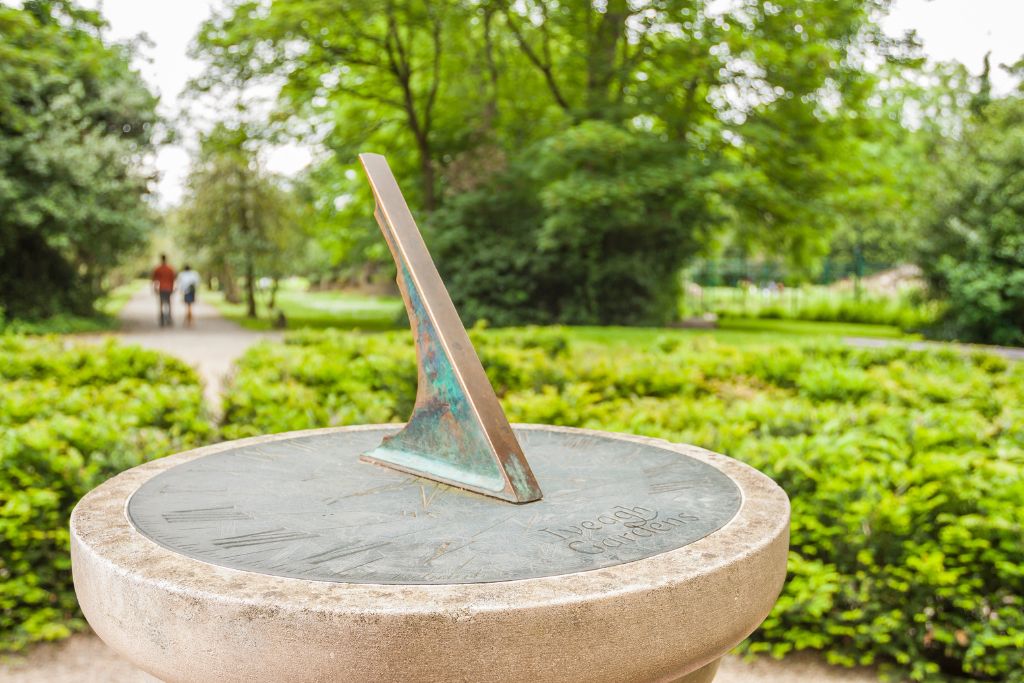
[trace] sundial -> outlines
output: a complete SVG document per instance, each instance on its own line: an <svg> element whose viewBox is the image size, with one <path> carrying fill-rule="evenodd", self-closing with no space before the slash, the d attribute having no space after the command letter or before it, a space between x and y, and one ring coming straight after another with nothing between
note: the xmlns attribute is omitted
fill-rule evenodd
<svg viewBox="0 0 1024 683"><path fill-rule="evenodd" d="M538 425L510 426L383 156L360 156L376 200L375 214L397 266L398 281L416 340L419 368L416 407L405 425L367 425L273 435L210 446L148 463L111 479L83 498L72 516L72 550L76 592L90 624L106 642L151 674L167 681L490 680L712 680L720 656L761 623L782 587L788 544L788 499L772 481L743 464L702 449L629 435Z"/></svg>

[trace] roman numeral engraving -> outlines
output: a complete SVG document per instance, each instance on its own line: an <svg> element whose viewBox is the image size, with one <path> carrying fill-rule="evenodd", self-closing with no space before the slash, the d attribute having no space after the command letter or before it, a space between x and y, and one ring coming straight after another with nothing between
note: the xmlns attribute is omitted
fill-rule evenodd
<svg viewBox="0 0 1024 683"><path fill-rule="evenodd" d="M231 549L287 542L317 537L317 534L286 530L282 527L269 530L215 539L211 542L220 548Z"/></svg>
<svg viewBox="0 0 1024 683"><path fill-rule="evenodd" d="M346 545L340 546L303 558L308 563L317 565L344 557L357 554L366 551L382 548L390 544L386 542L356 546Z"/></svg>
<svg viewBox="0 0 1024 683"><path fill-rule="evenodd" d="M160 494L181 494L204 493L225 493L229 490L224 486L207 488L201 486L166 484L160 490Z"/></svg>
<svg viewBox="0 0 1024 683"><path fill-rule="evenodd" d="M218 507L201 508L170 511L162 514L164 521L170 524L212 522L239 520L247 520L252 519L249 515L233 506L222 506Z"/></svg>
<svg viewBox="0 0 1024 683"><path fill-rule="evenodd" d="M694 482L690 481L679 481L675 482L662 482L649 484L648 492L652 494L665 493L689 489L694 487Z"/></svg>
<svg viewBox="0 0 1024 683"><path fill-rule="evenodd" d="M677 470L679 463L677 460L672 462L666 463L644 468L644 475L648 482L648 492L652 494L667 493L691 489L698 483L691 479L668 481L650 481L672 475L679 477L681 473Z"/></svg>

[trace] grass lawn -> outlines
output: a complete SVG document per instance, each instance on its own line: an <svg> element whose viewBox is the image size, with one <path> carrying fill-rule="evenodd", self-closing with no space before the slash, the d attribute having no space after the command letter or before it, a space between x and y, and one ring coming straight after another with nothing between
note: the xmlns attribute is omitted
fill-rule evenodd
<svg viewBox="0 0 1024 683"><path fill-rule="evenodd" d="M101 313L112 318L116 318L127 302L136 294L142 291L146 291L150 286L150 281L143 279L136 279L113 289L105 296L96 302L96 309Z"/></svg>
<svg viewBox="0 0 1024 683"><path fill-rule="evenodd" d="M338 292L309 292L283 288L277 294L277 306L286 316L289 329L313 328L320 329L331 327L375 331L395 329L405 324L401 299L394 297L374 297ZM267 297L261 294L257 300L259 319L247 318L245 303L234 304L227 302L220 292L201 292L203 299L215 305L224 316L250 329L263 330L272 328L272 318L266 306Z"/></svg>
<svg viewBox="0 0 1024 683"><path fill-rule="evenodd" d="M745 344L778 342L797 338L849 336L914 339L893 326L883 325L744 318L732 318L720 320L718 329L639 328L629 327L594 327L584 326L572 328L572 336L582 341L609 344L648 344L665 335L711 335L723 343ZM379 331L403 328L406 324L401 300L396 297L373 297L332 291L324 292L307 292L295 287L282 287L277 296L278 307L285 313L289 329L311 328L315 329L334 328ZM244 304L228 304L219 292L203 292L204 299L214 304L227 317L251 329L265 330L272 326L271 317L266 306L266 297L261 295L258 301L260 318L254 320L246 317Z"/></svg>

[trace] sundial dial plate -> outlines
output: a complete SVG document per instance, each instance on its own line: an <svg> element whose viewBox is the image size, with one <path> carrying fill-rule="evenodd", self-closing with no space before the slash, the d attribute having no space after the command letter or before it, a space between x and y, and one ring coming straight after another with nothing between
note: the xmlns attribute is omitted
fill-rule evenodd
<svg viewBox="0 0 1024 683"><path fill-rule="evenodd" d="M742 498L738 485L714 466L653 443L576 430L516 427L516 435L545 492L544 499L523 505L498 502L484 496L358 460L360 456L398 428L384 426L332 434L316 434L233 448L176 465L147 481L131 497L126 511L137 530L165 548L202 562L256 573L318 581L379 584L446 584L495 582L575 573L636 561L686 546L720 529L738 513Z"/></svg>

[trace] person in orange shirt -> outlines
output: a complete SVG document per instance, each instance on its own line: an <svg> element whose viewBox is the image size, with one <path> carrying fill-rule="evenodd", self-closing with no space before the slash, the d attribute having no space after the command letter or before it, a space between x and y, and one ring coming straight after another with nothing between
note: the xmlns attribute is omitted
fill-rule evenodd
<svg viewBox="0 0 1024 683"><path fill-rule="evenodd" d="M161 264L154 270L152 277L154 291L158 293L160 306L159 323L161 327L172 325L171 304L171 297L174 290L175 280L175 272L167 263L166 253L160 255Z"/></svg>

